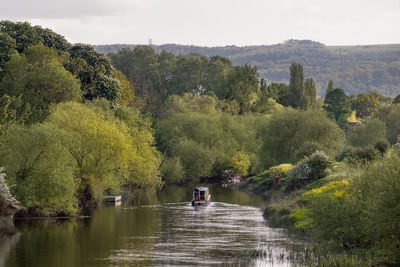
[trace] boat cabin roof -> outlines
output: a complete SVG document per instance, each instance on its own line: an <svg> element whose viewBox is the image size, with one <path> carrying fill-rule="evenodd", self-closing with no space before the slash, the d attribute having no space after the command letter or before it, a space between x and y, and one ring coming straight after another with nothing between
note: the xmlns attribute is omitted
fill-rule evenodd
<svg viewBox="0 0 400 267"><path fill-rule="evenodd" d="M199 191L208 191L208 188L206 187L196 187L195 190L196 192L196 190Z"/></svg>

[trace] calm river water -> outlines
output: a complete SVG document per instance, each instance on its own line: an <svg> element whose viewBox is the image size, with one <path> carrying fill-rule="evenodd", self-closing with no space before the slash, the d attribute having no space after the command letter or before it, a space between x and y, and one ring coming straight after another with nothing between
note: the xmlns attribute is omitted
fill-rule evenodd
<svg viewBox="0 0 400 267"><path fill-rule="evenodd" d="M269 228L262 216L262 212L259 206L262 199L215 185L209 186L213 203L207 207L194 208L190 204L192 188L170 186L157 193L146 192L124 193L122 206L103 207L94 210L89 218L58 220L21 220L16 223L16 234L0 242L0 266L109 266L186 266L190 265L207 266L293 266L298 255L297 248L299 244L288 238L283 230Z"/></svg>

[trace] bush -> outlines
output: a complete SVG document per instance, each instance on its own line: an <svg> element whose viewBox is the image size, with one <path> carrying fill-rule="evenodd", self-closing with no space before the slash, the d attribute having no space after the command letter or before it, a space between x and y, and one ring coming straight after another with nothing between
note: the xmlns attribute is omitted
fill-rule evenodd
<svg viewBox="0 0 400 267"><path fill-rule="evenodd" d="M347 249L351 248L366 249L374 252L375 265L389 265L398 266L400 262L400 200L399 196L400 188L400 157L394 153L392 156L363 167L363 169L353 172L348 180L331 182L324 186L314 189L303 194L303 201L310 212L309 216L312 220L314 228L319 237L337 242Z"/></svg>
<svg viewBox="0 0 400 267"><path fill-rule="evenodd" d="M389 142L385 140L386 141L378 141L374 146L375 149L383 156L387 151L390 146L390 143Z"/></svg>
<svg viewBox="0 0 400 267"><path fill-rule="evenodd" d="M7 184L5 179L6 175L4 172L3 174L4 168L0 167L0 217L7 216L12 216L16 210L20 209L19 201L17 201L13 195L11 193L8 185Z"/></svg>
<svg viewBox="0 0 400 267"><path fill-rule="evenodd" d="M372 146L367 146L369 147L361 148L354 148L352 149L345 155L344 160L348 163L354 165L359 165L359 164L363 165L371 162L377 160L380 156L379 152Z"/></svg>
<svg viewBox="0 0 400 267"><path fill-rule="evenodd" d="M320 151L315 151L310 157L306 157L297 164L295 168L290 171L290 175L291 177L289 185L290 188L296 188L310 183L326 176L326 169L330 166L331 162L330 163L328 156L324 152Z"/></svg>

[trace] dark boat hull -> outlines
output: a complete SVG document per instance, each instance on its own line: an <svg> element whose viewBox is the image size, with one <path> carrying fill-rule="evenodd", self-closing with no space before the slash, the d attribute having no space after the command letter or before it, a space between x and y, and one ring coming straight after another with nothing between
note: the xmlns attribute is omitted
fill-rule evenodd
<svg viewBox="0 0 400 267"><path fill-rule="evenodd" d="M210 195L207 200L208 201L196 201L192 199L191 204L193 206L206 206L210 204L211 202L211 195Z"/></svg>

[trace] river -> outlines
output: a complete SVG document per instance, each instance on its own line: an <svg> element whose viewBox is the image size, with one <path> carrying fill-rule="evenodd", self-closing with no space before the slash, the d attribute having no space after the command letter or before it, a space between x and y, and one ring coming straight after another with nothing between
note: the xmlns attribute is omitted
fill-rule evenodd
<svg viewBox="0 0 400 267"><path fill-rule="evenodd" d="M193 207L189 204L193 188L173 186L169 186L156 193L143 191L123 194L123 202L121 206L106 206L93 210L90 217L70 219L22 220L15 221L16 234L2 241L0 245L0 267L27 266L67 266L186 266L190 265L205 266L293 266L300 253L300 243L290 239L284 230L270 228L264 220L260 206L263 199L217 185L209 185L213 203L206 207Z"/></svg>

